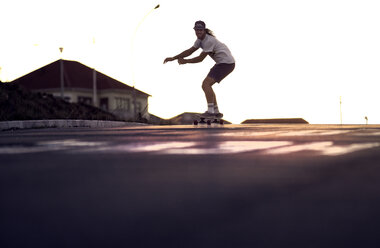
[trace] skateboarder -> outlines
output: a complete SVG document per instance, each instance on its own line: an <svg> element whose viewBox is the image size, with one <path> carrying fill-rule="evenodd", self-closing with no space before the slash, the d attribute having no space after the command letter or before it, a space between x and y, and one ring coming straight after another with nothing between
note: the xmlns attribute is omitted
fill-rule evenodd
<svg viewBox="0 0 380 248"><path fill-rule="evenodd" d="M173 57L169 57L164 60L164 64L170 61L177 60L180 65L190 63L198 63L203 61L208 54L216 63L212 68L204 80L202 86L202 88L205 94L208 105L208 110L203 115L207 117L215 116L219 118L223 117L223 114L219 112L216 97L212 87L216 82L220 83L224 78L234 70L235 66L235 61L230 51L226 45L217 40L211 30L206 28L206 24L202 21L196 21L194 28L197 39L192 47ZM194 52L200 48L203 50L199 56L189 59L184 59L194 53Z"/></svg>

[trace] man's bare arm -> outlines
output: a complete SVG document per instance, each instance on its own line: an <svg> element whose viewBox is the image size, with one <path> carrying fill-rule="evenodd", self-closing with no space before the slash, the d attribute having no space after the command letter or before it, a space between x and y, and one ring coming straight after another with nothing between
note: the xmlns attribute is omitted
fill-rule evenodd
<svg viewBox="0 0 380 248"><path fill-rule="evenodd" d="M179 58L178 61L179 64L194 63L198 63L203 61L208 54L207 52L202 52L199 56L189 59Z"/></svg>
<svg viewBox="0 0 380 248"><path fill-rule="evenodd" d="M170 61L176 60L177 59L181 59L185 57L187 57L194 53L198 48L192 47L188 49L177 55L173 57L169 57L164 60L164 64Z"/></svg>

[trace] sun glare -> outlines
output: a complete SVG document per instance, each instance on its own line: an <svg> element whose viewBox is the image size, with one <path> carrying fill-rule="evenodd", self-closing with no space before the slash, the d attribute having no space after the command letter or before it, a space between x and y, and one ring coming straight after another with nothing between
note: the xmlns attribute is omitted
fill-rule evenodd
<svg viewBox="0 0 380 248"><path fill-rule="evenodd" d="M175 55L191 47L196 39L192 27L195 21L201 19L215 32L217 38L229 47L236 61L236 69L221 84L214 86L220 109L227 120L237 124L246 119L275 118L303 118L311 123L352 124L380 124L379 108L380 104L377 87L380 81L380 35L379 31L380 15L380 3L376 1L345 1L341 0L303 1L298 0L282 1L241 1L233 2L225 0L206 1L196 0L190 5L184 5L178 1L164 0L160 2L160 8L154 8L158 3L154 1L138 1L126 8L124 1L99 2L95 1L67 1L60 7L56 1L24 1L6 1L2 6L1 23L8 23L2 27L2 34L13 34L9 38L0 40L0 81L11 81L60 58L59 47L64 47L63 58L78 61L151 95L149 109L151 113L164 118L169 118L184 112L205 112L207 105L200 85L214 63L209 57L199 64L179 65L175 63L162 65L164 58Z"/></svg>

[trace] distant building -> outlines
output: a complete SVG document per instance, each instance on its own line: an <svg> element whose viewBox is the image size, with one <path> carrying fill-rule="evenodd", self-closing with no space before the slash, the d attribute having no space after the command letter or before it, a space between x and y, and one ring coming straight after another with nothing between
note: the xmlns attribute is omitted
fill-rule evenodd
<svg viewBox="0 0 380 248"><path fill-rule="evenodd" d="M28 89L35 92L44 92L60 98L62 93L66 101L79 103L80 102L99 107L120 117L127 120L134 120L138 118L149 119L148 106L148 98L150 95L127 85L80 63L75 61L62 60L58 60L19 78L13 81L13 83L19 84ZM63 87L60 85L63 78Z"/></svg>
<svg viewBox="0 0 380 248"><path fill-rule="evenodd" d="M242 122L241 124L308 124L310 123L301 118L274 118L272 119L249 119Z"/></svg>

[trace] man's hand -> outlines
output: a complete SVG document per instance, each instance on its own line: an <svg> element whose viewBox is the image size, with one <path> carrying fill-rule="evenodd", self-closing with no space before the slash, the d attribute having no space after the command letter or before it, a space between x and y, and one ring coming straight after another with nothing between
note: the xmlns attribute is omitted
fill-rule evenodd
<svg viewBox="0 0 380 248"><path fill-rule="evenodd" d="M186 64L187 62L187 60L183 58L179 58L178 60L178 64L183 65L181 64Z"/></svg>
<svg viewBox="0 0 380 248"><path fill-rule="evenodd" d="M169 57L165 59L163 63L165 64L165 63L178 59L178 62L179 64L183 64L188 63L190 62L186 60L183 60L183 58L187 57L194 53L198 48L192 47L188 49L177 55L173 57ZM179 60L182 59L182 61L181 63Z"/></svg>
<svg viewBox="0 0 380 248"><path fill-rule="evenodd" d="M163 63L165 64L165 63L175 60L175 58L171 57L169 57L165 59Z"/></svg>

